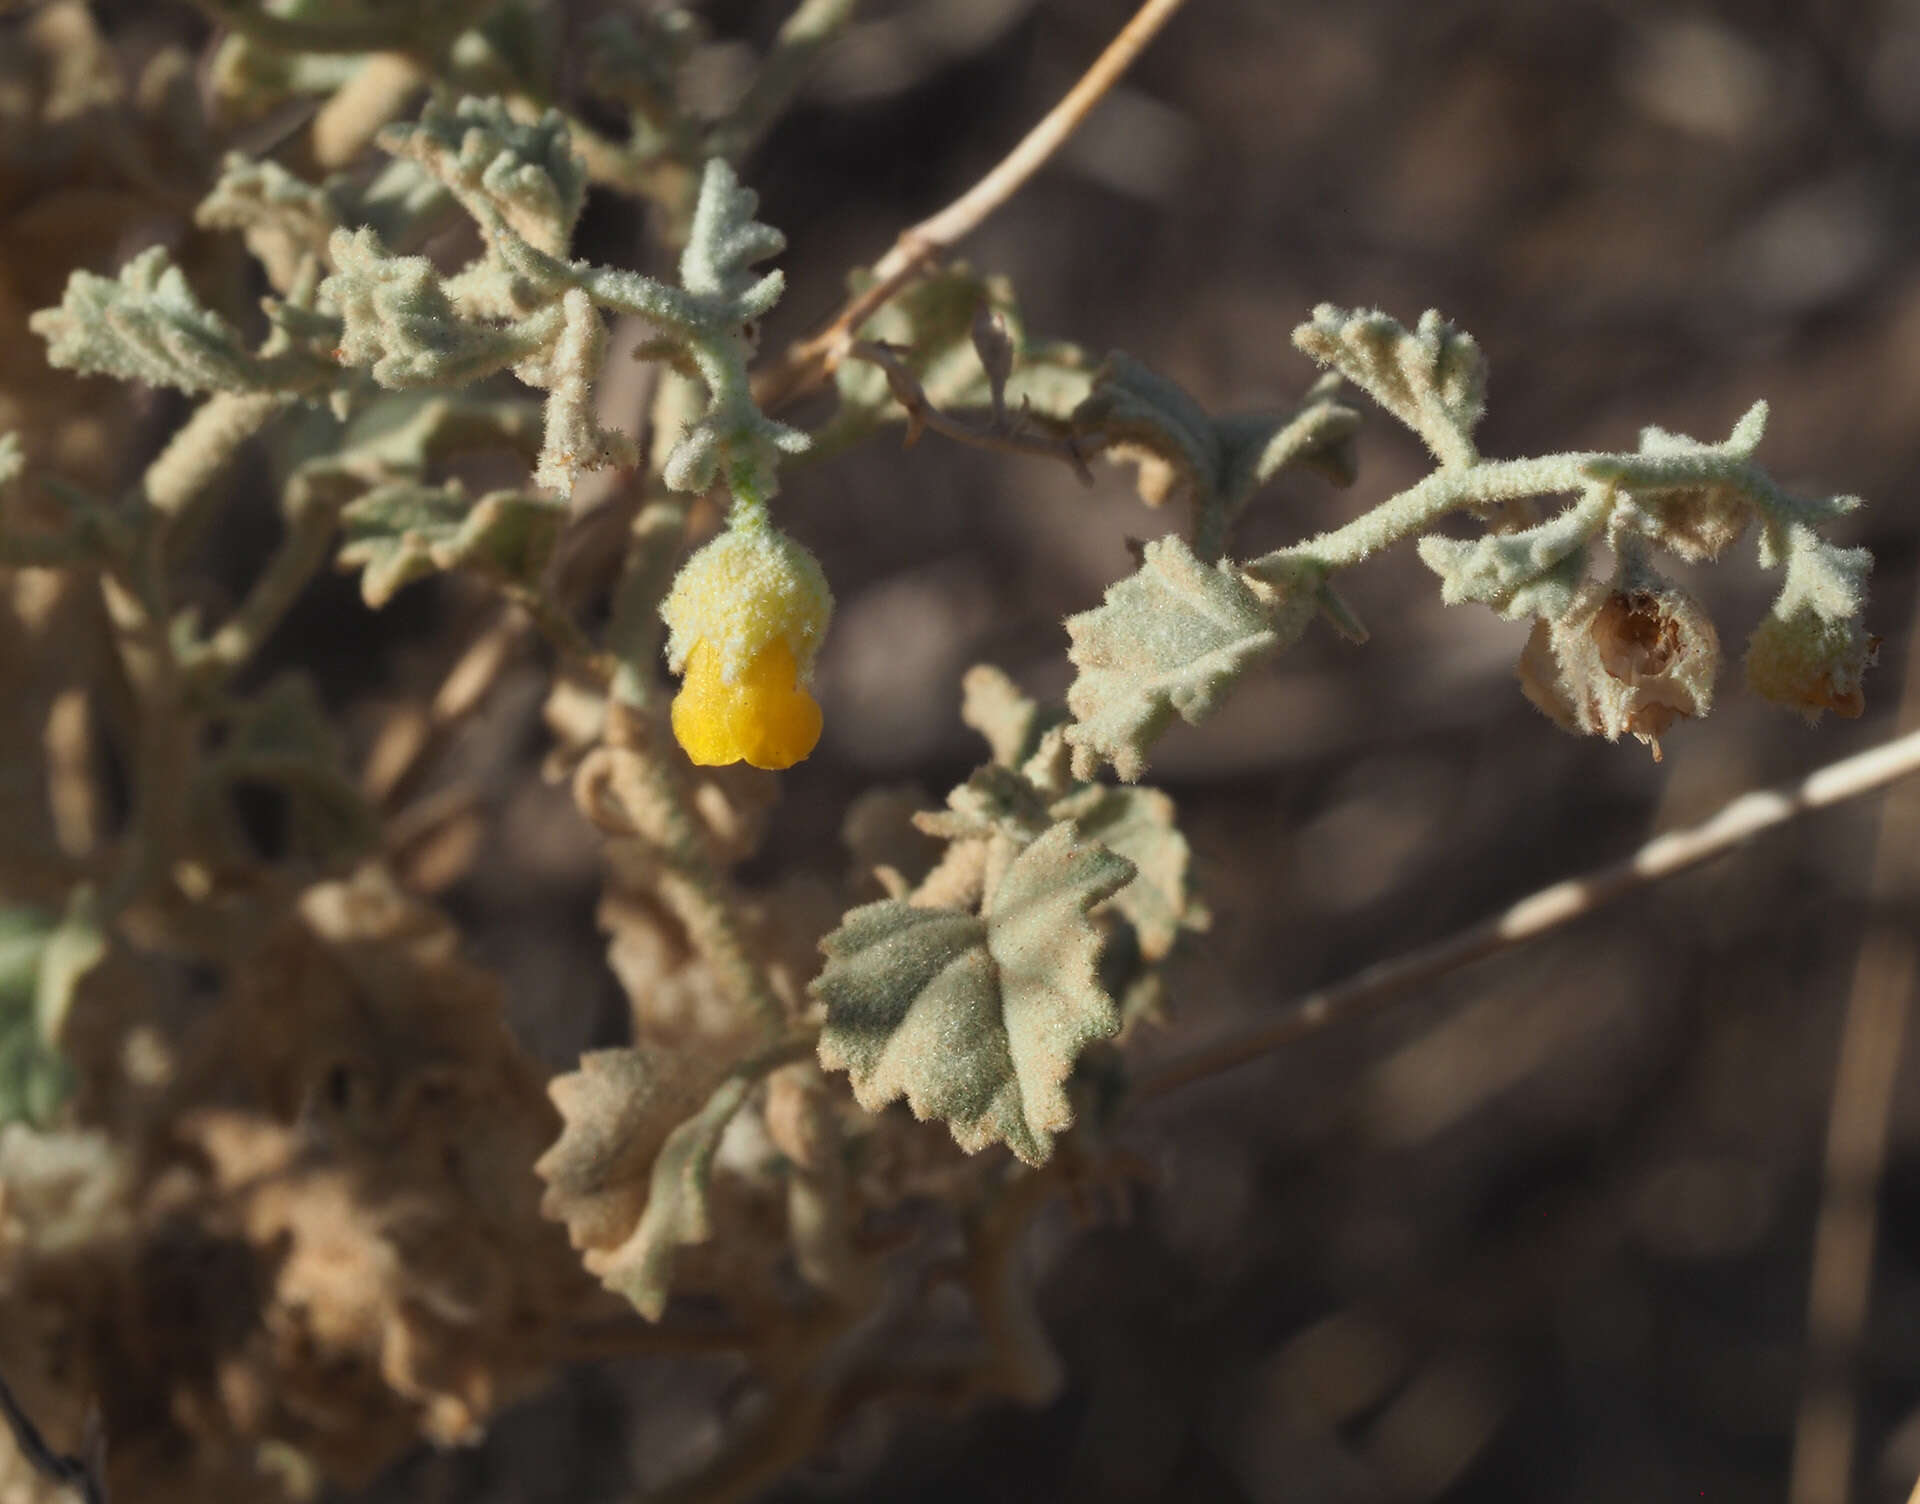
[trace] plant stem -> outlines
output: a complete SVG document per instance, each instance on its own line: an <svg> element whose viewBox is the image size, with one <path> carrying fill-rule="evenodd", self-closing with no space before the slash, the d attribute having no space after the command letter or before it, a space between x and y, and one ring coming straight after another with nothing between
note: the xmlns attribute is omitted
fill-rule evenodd
<svg viewBox="0 0 1920 1504"><path fill-rule="evenodd" d="M283 393L220 393L210 396L179 429L144 474L142 489L147 504L170 523L186 506L230 460L237 449L291 399Z"/></svg>
<svg viewBox="0 0 1920 1504"><path fill-rule="evenodd" d="M820 332L795 346L755 384L755 400L768 413L818 387L844 357L859 328L888 301L1011 198L1067 140L1181 6L1185 0L1147 0L1080 79L1012 151L962 195L934 215L901 232L891 250L873 267L873 283L848 302Z"/></svg>
<svg viewBox="0 0 1920 1504"><path fill-rule="evenodd" d="M609 736L616 742L589 755L575 775L575 800L590 818L600 819L602 785L610 792L626 822L627 831L651 847L660 863L657 891L686 929L692 947L709 964L725 989L771 1040L781 1038L788 1029L787 1010L757 958L728 885L710 857L705 837L678 777L648 740L647 728L630 710L610 707Z"/></svg>
<svg viewBox="0 0 1920 1504"><path fill-rule="evenodd" d="M1275 1018L1202 1047L1144 1074L1130 1090L1136 1102L1155 1099L1188 1084L1245 1065L1331 1024L1359 1016L1419 985L1577 920L1652 883L1717 857L1800 815L1857 798L1920 771L1920 730L1814 771L1795 784L1741 794L1702 824L1656 837L1626 859L1538 891L1493 916L1431 946L1370 966L1343 982L1306 995Z"/></svg>
<svg viewBox="0 0 1920 1504"><path fill-rule="evenodd" d="M1579 452L1538 458L1480 462L1466 467L1437 469L1416 485L1392 497L1342 527L1253 560L1247 567L1251 573L1262 574L1262 566L1303 557L1331 571L1353 566L1389 544L1422 533L1447 514L1468 506L1540 495L1578 492L1592 485L1582 466L1613 455Z"/></svg>

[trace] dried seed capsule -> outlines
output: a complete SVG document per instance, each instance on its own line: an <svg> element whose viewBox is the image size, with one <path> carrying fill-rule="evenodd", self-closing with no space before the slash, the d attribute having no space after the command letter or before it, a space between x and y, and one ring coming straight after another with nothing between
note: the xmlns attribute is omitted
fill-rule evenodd
<svg viewBox="0 0 1920 1504"><path fill-rule="evenodd" d="M1537 624L1520 660L1519 673L1524 694L1565 730L1616 738L1631 733L1661 757L1659 739L1677 719L1702 717L1709 709L1721 655L1716 631L1700 605L1676 586L1647 571L1635 570L1631 579L1606 587L1589 584L1564 616Z"/></svg>

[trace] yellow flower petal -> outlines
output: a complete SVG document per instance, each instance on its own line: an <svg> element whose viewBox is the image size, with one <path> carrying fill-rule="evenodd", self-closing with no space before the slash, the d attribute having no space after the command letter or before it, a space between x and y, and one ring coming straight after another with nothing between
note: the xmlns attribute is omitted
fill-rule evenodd
<svg viewBox="0 0 1920 1504"><path fill-rule="evenodd" d="M806 758L818 742L822 726L821 708L798 683L798 667L791 649L778 640L761 650L732 684L724 678L721 655L703 639L689 652L684 683L670 710L674 734L695 765L714 766L743 761L763 769L782 770Z"/></svg>

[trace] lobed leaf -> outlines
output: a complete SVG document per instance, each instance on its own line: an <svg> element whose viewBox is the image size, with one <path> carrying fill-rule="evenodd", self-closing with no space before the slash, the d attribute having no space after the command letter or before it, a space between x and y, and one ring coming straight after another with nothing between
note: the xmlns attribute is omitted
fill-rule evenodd
<svg viewBox="0 0 1920 1504"><path fill-rule="evenodd" d="M1478 602L1489 605L1509 620L1533 616L1556 619L1570 609L1587 572L1589 546L1614 512L1615 496L1609 487L1594 486L1583 500L1536 526L1511 533L1490 533L1469 542L1432 535L1420 539L1416 547L1421 560L1441 578L1444 603Z"/></svg>
<svg viewBox="0 0 1920 1504"><path fill-rule="evenodd" d="M564 256L584 203L587 183L585 167L574 154L565 121L552 109L532 123L515 119L500 99L463 98L455 104L429 102L417 122L388 126L379 133L379 145L397 157L413 160L447 188L483 227L500 222L534 248L551 256Z"/></svg>
<svg viewBox="0 0 1920 1504"><path fill-rule="evenodd" d="M720 157L706 163L686 245L679 261L680 285L707 305L717 320L743 324L763 316L777 300L784 282L780 272L758 274L753 265L783 250L787 241L780 231L755 219L759 196L741 184L732 166Z"/></svg>
<svg viewBox="0 0 1920 1504"><path fill-rule="evenodd" d="M561 1136L534 1166L548 1186L541 1207L547 1217L566 1222L574 1247L584 1250L587 1267L649 1319L657 1320L665 1308L675 1250L709 1237L707 1202L714 1156L726 1127L744 1103L758 1072L751 1064L725 1075L645 1046L597 1051L582 1057L579 1070L556 1078L548 1089L565 1122Z"/></svg>
<svg viewBox="0 0 1920 1504"><path fill-rule="evenodd" d="M491 492L472 502L458 481L438 487L397 480L374 488L342 511L344 540L336 559L341 568L362 569L362 594L370 608L379 609L404 585L437 571L467 567L509 584L532 588L550 556L565 519L565 506L548 495L511 491Z"/></svg>
<svg viewBox="0 0 1920 1504"><path fill-rule="evenodd" d="M1474 339L1429 309L1412 332L1379 310L1348 310L1324 303L1292 334L1296 348L1355 383L1420 436L1444 466L1471 464L1477 456L1471 436L1485 410L1486 362Z"/></svg>
<svg viewBox="0 0 1920 1504"><path fill-rule="evenodd" d="M1096 842L1132 863L1136 875L1109 900L1136 930L1143 960L1153 964L1167 957L1182 930L1203 930L1211 919L1190 888L1189 873L1191 850L1176 822L1175 802L1161 790L1091 785L1076 790L1051 806L1054 818L1072 821L1079 837Z"/></svg>
<svg viewBox="0 0 1920 1504"><path fill-rule="evenodd" d="M919 1118L942 1118L968 1153L999 1140L1030 1165L1049 1157L1053 1134L1071 1125L1072 1111L1064 1087L1084 1047L1117 1032L1120 1012L1096 980L1101 938L1087 912L1133 879L1133 864L1098 844L1080 841L1071 822L1061 821L1017 854L980 915L889 900L856 909L821 943L827 964L810 988L827 1009L818 1052L823 1067L848 1071L859 1104L874 1112L903 1095Z"/></svg>
<svg viewBox="0 0 1920 1504"><path fill-rule="evenodd" d="M1279 616L1246 575L1230 564L1204 565L1180 538L1170 536L1145 544L1141 569L1110 587L1101 606L1067 619L1071 660L1079 672L1066 698L1076 722L1067 728L1077 778L1091 779L1101 761L1111 762L1123 780L1134 781L1144 768L1146 749L1177 716L1194 724L1211 712L1228 687L1254 663L1296 640L1315 606L1292 610L1295 591L1282 593Z"/></svg>
<svg viewBox="0 0 1920 1504"><path fill-rule="evenodd" d="M155 246L131 259L114 279L79 270L70 275L60 307L34 312L29 327L48 342L48 364L86 374L103 374L193 393L217 391L246 392L270 389L280 384L281 370L244 349L236 329L202 305L163 247Z"/></svg>

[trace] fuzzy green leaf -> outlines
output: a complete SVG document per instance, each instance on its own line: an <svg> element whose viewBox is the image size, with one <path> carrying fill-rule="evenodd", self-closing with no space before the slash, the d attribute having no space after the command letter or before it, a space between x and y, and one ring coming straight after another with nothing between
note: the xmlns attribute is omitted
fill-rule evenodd
<svg viewBox="0 0 1920 1504"><path fill-rule="evenodd" d="M777 300L784 282L781 272L757 273L755 264L779 253L787 244L781 231L755 219L759 196L741 184L731 165L719 157L706 164L686 246L678 263L681 286L712 309L716 316L741 325L763 316Z"/></svg>
<svg viewBox="0 0 1920 1504"><path fill-rule="evenodd" d="M1160 790L1093 785L1079 789L1052 805L1053 817L1072 821L1078 834L1128 859L1137 875L1110 900L1137 932L1142 955L1149 964L1165 959L1183 929L1204 930L1211 920L1189 885L1190 847L1177 825L1174 801Z"/></svg>
<svg viewBox="0 0 1920 1504"><path fill-rule="evenodd" d="M153 247L130 260L115 279L77 270L70 276L60 307L34 312L29 327L48 342L49 364L87 374L103 374L194 393L215 391L246 392L271 389L280 383L280 367L245 350L234 327L201 304L178 268L171 265L165 247Z"/></svg>
<svg viewBox="0 0 1920 1504"><path fill-rule="evenodd" d="M1010 768L1019 767L1033 752L1049 720L1037 703L1020 692L1011 679L998 668L985 664L972 666L963 677L962 721L986 740L997 763Z"/></svg>
<svg viewBox="0 0 1920 1504"><path fill-rule="evenodd" d="M195 221L201 228L240 231L250 252L261 262L274 286L284 292L291 286L304 257L323 263L331 234L340 227L338 206L326 191L300 179L271 160L256 160L236 151L225 158L220 179L195 210Z"/></svg>
<svg viewBox="0 0 1920 1504"><path fill-rule="evenodd" d="M1433 535L1418 540L1418 556L1442 578L1442 600L1449 605L1472 601L1488 604L1509 620L1533 616L1554 619L1568 611L1586 573L1589 546L1614 510L1614 496L1607 488L1596 486L1578 503L1535 527L1504 534L1488 534L1470 542Z"/></svg>
<svg viewBox="0 0 1920 1504"><path fill-rule="evenodd" d="M1138 486L1142 499L1155 506L1178 494L1193 505L1195 544L1204 558L1218 556L1231 523L1239 517L1260 487L1289 462L1314 462L1344 484L1354 470L1348 442L1360 419L1357 413L1338 402L1339 378L1317 382L1300 408L1288 415L1246 413L1215 419L1177 384L1116 351L1095 375L1091 392L1071 416L1074 434L1118 458L1131 458L1139 464Z"/></svg>
<svg viewBox="0 0 1920 1504"><path fill-rule="evenodd" d="M1297 348L1351 380L1421 437L1444 466L1470 464L1477 457L1471 436L1485 410L1486 371L1483 356L1471 336L1447 322L1436 310L1425 312L1413 332L1378 310L1347 310L1325 303L1315 308L1311 321L1296 328L1292 337Z"/></svg>
<svg viewBox="0 0 1920 1504"><path fill-rule="evenodd" d="M390 256L372 228L336 232L328 248L336 270L321 285L320 294L338 309L342 321L341 356L348 365L368 368L375 382L390 388L467 385L536 353L560 332L561 314L554 304L518 322L497 325L468 322L456 309L433 262L422 256Z"/></svg>
<svg viewBox="0 0 1920 1504"><path fill-rule="evenodd" d="M379 134L379 144L393 155L415 161L449 190L483 228L497 222L546 255L564 256L585 200L587 180L584 164L574 155L564 119L553 109L532 124L514 119L499 99L464 98L454 105L430 102L416 123L387 126Z"/></svg>
<svg viewBox="0 0 1920 1504"><path fill-rule="evenodd" d="M995 762L979 769L947 797L948 810L916 814L914 823L923 833L951 841L1006 833L1023 844L1042 834L1052 823L1045 801L1021 773Z"/></svg>
<svg viewBox="0 0 1920 1504"><path fill-rule="evenodd" d="M1092 779L1101 760L1111 762L1123 780L1134 781L1144 768L1146 749L1177 716L1194 724L1212 711L1230 685L1254 663L1296 640L1315 608L1310 599L1302 612L1292 592L1283 593L1278 614L1243 573L1227 563L1203 565L1181 539L1170 536L1145 544L1141 569L1110 587L1101 606L1069 618L1070 657L1079 672L1067 696L1076 723L1067 729L1077 778Z"/></svg>
<svg viewBox="0 0 1920 1504"><path fill-rule="evenodd" d="M828 1010L818 1049L823 1067L847 1070L860 1105L874 1112L903 1095L917 1116L946 1120L961 1147L971 1153L999 1140L1030 1165L1045 1162L1055 1134L1072 1124L1065 1084L1083 1048L1118 1031L1120 1013L1095 978L1101 939L1087 912L1133 879L1132 863L1096 844L1078 840L1071 822L1060 822L1020 852L988 899L984 915L885 901L853 910L821 946L828 963L811 988Z"/></svg>
<svg viewBox="0 0 1920 1504"><path fill-rule="evenodd" d="M435 487L401 480L377 487L341 512L345 540L337 555L340 567L362 569L362 594L368 605L378 610L404 585L437 571L468 567L494 579L521 586L535 585L565 520L565 505L538 493L497 491L471 502L458 481Z"/></svg>

